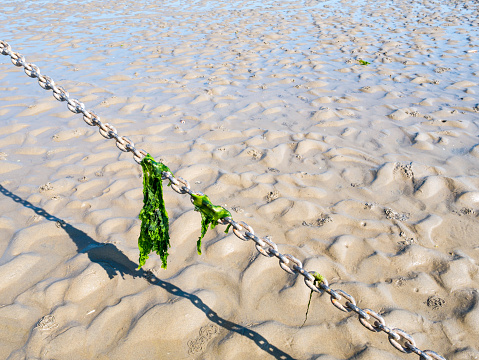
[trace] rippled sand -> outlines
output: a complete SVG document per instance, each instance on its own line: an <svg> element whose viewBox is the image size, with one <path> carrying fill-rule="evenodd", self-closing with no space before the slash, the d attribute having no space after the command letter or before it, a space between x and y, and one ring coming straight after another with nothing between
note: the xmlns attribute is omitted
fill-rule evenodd
<svg viewBox="0 0 479 360"><path fill-rule="evenodd" d="M0 5L0 40L4 40L106 121L191 183L193 190L207 193L213 202L229 209L237 221L245 220L260 236L270 236L282 253L290 253L302 261L305 268L324 274L334 289L342 289L355 297L359 306L381 313L390 327L399 327L413 336L419 349L431 349L451 360L479 359L479 239L479 100L477 95L479 79L478 1L291 1L169 2L92 0L84 1L3 1ZM389 344L387 335L366 330L352 313L342 313L331 305L328 295L313 296L307 322L302 326L310 293L301 277L285 274L274 260L259 255L252 243L243 242L219 226L204 238L202 256L196 254L196 240L200 232L200 218L186 197L165 189L172 246L167 270L160 269L161 260L153 254L142 270L137 270L139 223L137 216L142 206L141 169L128 154L122 153L31 79L1 55L0 74L0 359L417 359L417 354L401 354Z"/></svg>

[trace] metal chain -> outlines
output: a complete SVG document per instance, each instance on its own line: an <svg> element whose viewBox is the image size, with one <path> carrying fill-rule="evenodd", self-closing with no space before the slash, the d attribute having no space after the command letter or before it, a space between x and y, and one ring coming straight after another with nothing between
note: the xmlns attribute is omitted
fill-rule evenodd
<svg viewBox="0 0 479 360"><path fill-rule="evenodd" d="M423 360L447 360L432 350L422 350L417 347L413 337L401 329L388 327L383 317L370 309L362 309L356 305L356 301L353 296L340 289L333 290L325 278L317 287L314 272L304 269L301 261L292 255L280 253L276 244L267 237L261 238L255 235L253 228L242 221L238 223L229 216L219 220L219 224L231 226L235 235L243 241L253 240L256 248L262 256L278 258L280 267L288 273L294 275L299 274L303 276L305 284L313 291L321 294L325 292L330 295L331 303L338 309L344 312L354 312L358 315L358 319L363 326L373 332L382 332L386 333L392 346L403 353L415 353ZM41 75L38 67L34 64L26 63L23 55L12 51L9 44L0 40L0 50L3 55L9 55L14 65L23 66L26 74L31 77L37 78L41 87L47 90L53 90L53 96L60 101L67 101L67 108L74 113L82 113L84 121L91 126L98 125L100 134L108 139L115 138L117 147L122 151L128 151L133 153L135 161L139 163L147 153L143 150L137 150L132 141L127 138L119 136L115 128L109 124L103 124L95 113L85 110L84 104L75 99L70 99L69 95L61 86L56 86L52 79L47 76ZM200 194L191 190L189 182L179 177L175 177L169 172L162 172L162 179L169 181L172 189L179 194ZM344 298L344 305L340 302Z"/></svg>
<svg viewBox="0 0 479 360"><path fill-rule="evenodd" d="M115 139L117 147L124 152L131 152L135 161L138 163L147 155L147 152L141 149L137 149L131 140L123 136L118 135L117 131L114 126L107 123L103 123L98 115L91 111L86 110L85 105L76 99L70 98L69 93L60 86L57 86L53 80L48 76L41 74L39 68L35 64L27 63L23 55L17 52L12 51L11 47L7 42L0 40L0 50L1 54L10 56L12 63L16 66L23 67L26 74L32 78L38 78L38 83L44 90L53 90L53 96L60 102L66 101L68 109L72 112L77 114L82 112L84 121L91 126L98 126L100 134L107 139Z"/></svg>

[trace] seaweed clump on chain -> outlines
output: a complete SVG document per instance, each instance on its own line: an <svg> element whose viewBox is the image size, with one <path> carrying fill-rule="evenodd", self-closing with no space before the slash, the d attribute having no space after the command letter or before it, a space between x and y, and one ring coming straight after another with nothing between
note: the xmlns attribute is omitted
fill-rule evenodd
<svg viewBox="0 0 479 360"><path fill-rule="evenodd" d="M139 268L143 267L151 252L155 252L160 256L162 263L162 269L167 267L168 248L170 248L168 215L166 211L163 195L162 180L162 172L170 172L169 168L161 162L156 162L149 153L141 162L143 173L143 186L144 204L139 216L141 223L141 231L138 241L138 245L140 253L139 260Z"/></svg>
<svg viewBox="0 0 479 360"><path fill-rule="evenodd" d="M213 205L209 199L207 195L199 194L191 194L192 201L195 206L195 210L201 213L202 220L201 223L202 227L201 231L201 235L197 241L197 251L200 256L201 254L201 241L206 233L210 224L212 230L218 224L218 220L222 219L226 217L231 217L231 213L227 210L220 206ZM229 224L225 231L226 234L229 229L230 225Z"/></svg>

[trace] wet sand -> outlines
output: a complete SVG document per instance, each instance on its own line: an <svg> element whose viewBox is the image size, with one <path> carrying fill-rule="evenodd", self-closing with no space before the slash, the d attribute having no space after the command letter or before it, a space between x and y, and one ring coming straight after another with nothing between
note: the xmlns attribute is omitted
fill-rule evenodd
<svg viewBox="0 0 479 360"><path fill-rule="evenodd" d="M413 336L419 348L433 350L450 360L479 359L479 237L479 100L477 95L479 79L479 4L475 1L296 1L166 2L161 5L145 1L86 1L82 3L44 0L0 3L0 37L80 101L145 150L218 204L231 211L235 220L248 222L259 236L270 236L281 252L294 255L309 269L325 275L333 289L341 289L355 297L359 306L381 313L388 326L400 328ZM166 271L155 254L138 271L139 212L142 206L141 167L61 103L4 57L0 58L0 358L11 359L417 359L417 355L400 353L390 345L386 334L370 332L360 324L355 314L337 311L326 294L313 296L307 322L302 326L310 293L301 277L282 272L277 260L261 256L251 242L243 242L220 226L206 234L201 257L196 252L196 241L200 233L200 217L187 198L165 188L172 246Z"/></svg>

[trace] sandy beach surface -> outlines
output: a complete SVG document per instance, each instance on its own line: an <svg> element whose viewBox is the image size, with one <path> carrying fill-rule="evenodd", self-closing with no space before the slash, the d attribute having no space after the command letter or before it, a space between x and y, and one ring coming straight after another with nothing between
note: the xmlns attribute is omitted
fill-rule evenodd
<svg viewBox="0 0 479 360"><path fill-rule="evenodd" d="M270 236L281 252L296 256L307 270L316 271L327 278L332 288L351 293L359 306L380 313L390 327L400 328L413 337L419 349L430 349L450 360L479 359L479 87L479 2L471 0L285 1L120 1L6 0L0 2L0 39L5 41L106 122L190 182L193 190L206 193L214 203L229 209L236 221L246 221L260 237ZM401 353L391 346L385 333L368 331L355 313L336 310L327 294L313 294L308 318L303 327L310 292L301 275L289 275L278 266L278 259L261 256L252 242L243 242L221 225L206 234L201 257L196 252L196 241L200 233L200 216L187 198L165 187L166 207L170 217L171 250L167 269L161 269L161 259L153 254L142 269L137 271L142 191L141 166L101 135L10 62L10 57L0 55L0 359L418 359L418 355Z"/></svg>

